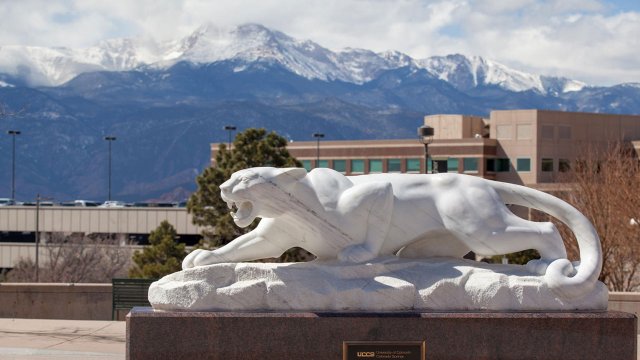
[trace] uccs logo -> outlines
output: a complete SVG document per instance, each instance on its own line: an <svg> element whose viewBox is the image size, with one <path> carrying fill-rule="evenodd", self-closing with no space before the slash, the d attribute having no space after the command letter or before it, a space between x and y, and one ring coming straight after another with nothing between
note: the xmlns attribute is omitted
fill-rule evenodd
<svg viewBox="0 0 640 360"><path fill-rule="evenodd" d="M366 358L374 357L375 356L375 352L358 352L356 353L357 357Z"/></svg>

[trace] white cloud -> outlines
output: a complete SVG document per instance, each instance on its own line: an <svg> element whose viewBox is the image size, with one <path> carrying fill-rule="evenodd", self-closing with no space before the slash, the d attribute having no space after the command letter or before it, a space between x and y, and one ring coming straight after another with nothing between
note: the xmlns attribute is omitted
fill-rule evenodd
<svg viewBox="0 0 640 360"><path fill-rule="evenodd" d="M0 46L12 44L82 47L90 46L105 38L131 36L150 36L160 39L176 39L187 35L201 24L210 22L223 27L249 23L259 23L301 39L310 39L334 50L346 47L368 48L377 51L393 49L405 52L414 57L423 57L453 53L484 56L522 70L551 75L562 75L597 84L609 84L632 81L640 82L640 61L636 49L640 48L640 5L633 9L617 9L614 4L599 0L397 0L281 0L277 1L251 0L210 1L204 0L68 0L62 1L24 0L0 2Z"/></svg>

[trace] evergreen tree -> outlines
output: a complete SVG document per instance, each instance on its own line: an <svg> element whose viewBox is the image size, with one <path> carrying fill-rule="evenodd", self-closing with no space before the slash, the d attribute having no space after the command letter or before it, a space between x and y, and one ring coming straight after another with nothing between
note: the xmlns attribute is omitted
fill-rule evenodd
<svg viewBox="0 0 640 360"><path fill-rule="evenodd" d="M196 179L198 187L197 191L193 193L187 204L187 211L193 215L193 223L206 228L203 232L204 240L200 245L207 248L224 245L239 236L255 228L259 220L254 221L252 225L246 228L240 228L235 225L225 202L221 199L219 186L230 177L232 173L242 169L261 166L286 167L298 167L302 164L291 156L286 148L287 140L273 132L268 133L265 129L251 128L237 134L230 150L222 143L215 157L215 167L208 167Z"/></svg>
<svg viewBox="0 0 640 360"><path fill-rule="evenodd" d="M175 229L169 222L165 220L150 234L149 238L150 246L145 247L142 252L138 250L134 253L133 258L135 265L129 271L130 278L142 278L157 279L174 272L181 270L181 262L186 255L185 244L176 242L177 234Z"/></svg>

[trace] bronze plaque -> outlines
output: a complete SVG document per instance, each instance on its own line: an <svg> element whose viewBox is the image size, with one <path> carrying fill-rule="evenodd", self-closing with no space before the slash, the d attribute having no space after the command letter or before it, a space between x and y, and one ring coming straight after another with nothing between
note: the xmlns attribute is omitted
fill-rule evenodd
<svg viewBox="0 0 640 360"><path fill-rule="evenodd" d="M425 360L425 341L343 341L343 360L370 360L385 359L408 360Z"/></svg>

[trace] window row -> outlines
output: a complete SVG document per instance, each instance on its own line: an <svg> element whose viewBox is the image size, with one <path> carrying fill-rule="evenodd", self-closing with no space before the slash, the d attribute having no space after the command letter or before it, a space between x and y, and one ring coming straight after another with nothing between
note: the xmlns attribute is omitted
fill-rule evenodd
<svg viewBox="0 0 640 360"><path fill-rule="evenodd" d="M507 124L500 124L496 126L496 138L499 140L509 140L513 139L520 140L531 140L535 129L529 124L519 124L515 125ZM572 138L572 130L570 125L542 125L540 128L540 137L544 140L552 140L556 139L561 140L567 140ZM515 135L514 132L514 126L515 128Z"/></svg>
<svg viewBox="0 0 640 360"><path fill-rule="evenodd" d="M369 173L380 173L384 172L395 173L402 172L404 163L405 172L412 173L420 173L421 158L410 158L408 159L380 159L324 160L319 160L318 167L328 168L330 167L338 172L347 173L347 162L349 162L350 168L350 173L358 174ZM430 159L427 165L427 170L429 173L434 172L456 172L460 171L470 173L475 173L479 171L479 164L482 158L472 158L467 157L463 158ZM507 172L511 171L512 166L510 158L488 158L485 163L485 172ZM522 172L530 172L532 169L532 163L531 158L516 158L514 163L515 171ZM541 159L541 170L544 172L550 172L554 171L554 159L546 158ZM570 161L567 159L559 159L557 164L559 172L567 172L570 168ZM302 160L304 168L308 171L314 168L312 160ZM386 171L384 166L386 162Z"/></svg>
<svg viewBox="0 0 640 360"><path fill-rule="evenodd" d="M554 170L554 159L550 158L542 158L541 161L541 171L544 172L553 172ZM570 160L566 159L559 159L558 161L558 165L557 170L560 172L568 172L570 169Z"/></svg>
<svg viewBox="0 0 640 360"><path fill-rule="evenodd" d="M416 158L414 159L374 159L332 160L331 163L332 164L331 168L339 172L346 173L347 171L347 161L350 161L350 173L365 173L365 165L368 164L368 173L381 173L384 169L384 162L386 162L386 171L392 173L402 171L402 163L405 162L405 166L406 172L420 172L421 159ZM302 160L303 166L308 172L313 168L312 160ZM319 160L317 167L324 168L329 168L329 160Z"/></svg>

